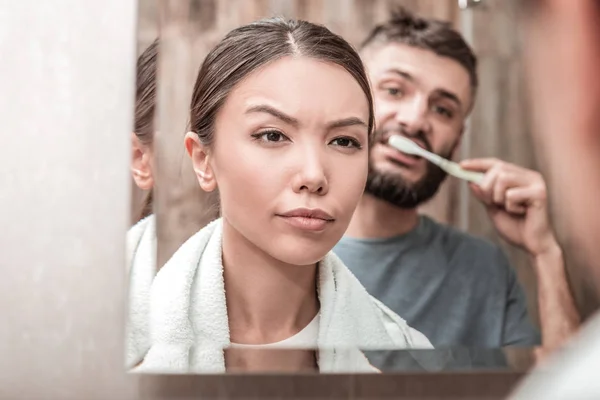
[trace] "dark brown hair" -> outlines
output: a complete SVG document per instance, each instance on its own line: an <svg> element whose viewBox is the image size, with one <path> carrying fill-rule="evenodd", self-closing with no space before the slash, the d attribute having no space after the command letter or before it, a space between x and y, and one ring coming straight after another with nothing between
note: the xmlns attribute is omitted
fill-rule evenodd
<svg viewBox="0 0 600 400"><path fill-rule="evenodd" d="M138 57L136 72L136 86L134 131L139 140L144 144L149 145L152 143L154 131L154 121L156 105L157 83L158 38Z"/></svg>
<svg viewBox="0 0 600 400"><path fill-rule="evenodd" d="M158 38L138 57L136 71L136 87L134 119L134 133L142 144L150 146L152 144L154 136L154 124L156 105L157 83L158 43ZM141 212L140 219L152 214L153 192L151 189L144 201L143 208Z"/></svg>
<svg viewBox="0 0 600 400"><path fill-rule="evenodd" d="M369 106L369 117L368 126L370 135L374 126L373 101L366 73L359 55L349 43L323 26L300 20L287 20L280 18L271 18L258 21L233 30L208 54L199 72L192 97L190 118L191 130L195 132L203 144L210 146L213 141L215 118L232 89L248 75L269 63L287 56L303 56L339 65L351 74L363 90Z"/></svg>
<svg viewBox="0 0 600 400"><path fill-rule="evenodd" d="M419 17L400 6L391 12L391 16L389 20L375 27L361 45L361 50L377 44L400 43L431 51L440 56L451 58L456 61L466 69L469 75L473 92L475 92L478 85L477 64L477 59L471 48L466 42L460 33L453 29L450 23L444 21Z"/></svg>

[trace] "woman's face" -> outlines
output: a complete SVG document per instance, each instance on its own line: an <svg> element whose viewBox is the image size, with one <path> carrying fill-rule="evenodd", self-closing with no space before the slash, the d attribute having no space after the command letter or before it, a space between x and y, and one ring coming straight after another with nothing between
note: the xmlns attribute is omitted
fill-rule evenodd
<svg viewBox="0 0 600 400"><path fill-rule="evenodd" d="M249 75L232 90L216 118L214 142L208 150L208 159L192 155L201 185L206 191L218 187L224 224L224 235L233 235L282 262L297 265L308 265L317 262L335 245L345 232L365 186L368 170L368 127L369 109L365 94L352 76L340 66L311 59L286 57L276 61ZM193 146L201 147L196 141Z"/></svg>

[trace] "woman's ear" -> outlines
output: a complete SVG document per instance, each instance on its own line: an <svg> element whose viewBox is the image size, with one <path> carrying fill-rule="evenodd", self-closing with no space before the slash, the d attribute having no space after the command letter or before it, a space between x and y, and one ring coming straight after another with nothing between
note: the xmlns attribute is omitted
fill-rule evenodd
<svg viewBox="0 0 600 400"><path fill-rule="evenodd" d="M138 187L143 190L149 190L153 188L154 183L152 169L152 158L153 156L151 146L143 144L133 131L131 134L132 149L131 168L132 175L135 182Z"/></svg>
<svg viewBox="0 0 600 400"><path fill-rule="evenodd" d="M209 161L209 155L208 150L200 141L197 134L194 132L188 132L185 137L184 142L187 151L191 159L194 170L201 188L207 192L212 192L217 188L217 184L212 167Z"/></svg>

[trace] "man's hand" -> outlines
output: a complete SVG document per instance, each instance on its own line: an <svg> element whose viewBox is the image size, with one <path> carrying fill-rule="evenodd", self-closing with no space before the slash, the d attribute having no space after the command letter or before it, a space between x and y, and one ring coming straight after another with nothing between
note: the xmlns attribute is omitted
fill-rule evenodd
<svg viewBox="0 0 600 400"><path fill-rule="evenodd" d="M460 165L467 169L486 173L481 185L471 184L470 186L475 196L486 205L489 214L497 230L506 240L526 250L532 258L532 264L537 276L537 293L544 348L553 350L561 346L576 330L580 323L580 317L567 281L562 252L551 227L548 214L546 185L542 176L537 172L495 159L473 159L463 161Z"/></svg>
<svg viewBox="0 0 600 400"><path fill-rule="evenodd" d="M492 158L463 160L460 164L464 169L475 171L484 172L485 176L480 185L469 184L473 194L485 205L497 231L509 242L524 249L531 255L535 257L550 252L555 251L558 245L551 227L548 214L546 185L540 173Z"/></svg>

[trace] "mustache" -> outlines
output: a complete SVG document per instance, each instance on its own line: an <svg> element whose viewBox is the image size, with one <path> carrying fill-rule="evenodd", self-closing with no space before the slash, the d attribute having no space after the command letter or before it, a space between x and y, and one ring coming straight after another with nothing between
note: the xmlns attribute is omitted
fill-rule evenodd
<svg viewBox="0 0 600 400"><path fill-rule="evenodd" d="M389 137L394 135L398 135L406 137L414 141L419 145L428 151L433 152L432 146L425 133L421 130L417 131L413 133L408 132L405 128L401 127L396 127L394 128L389 128L379 129L375 130L373 139L375 143L387 144Z"/></svg>

